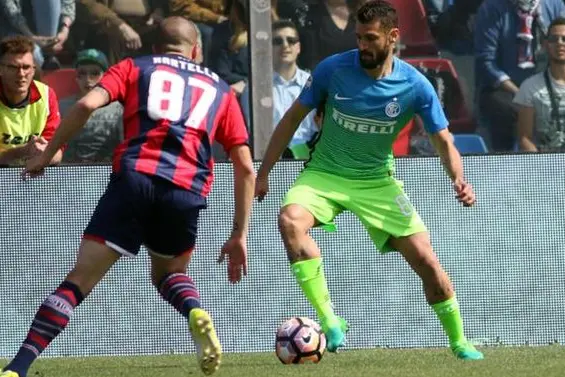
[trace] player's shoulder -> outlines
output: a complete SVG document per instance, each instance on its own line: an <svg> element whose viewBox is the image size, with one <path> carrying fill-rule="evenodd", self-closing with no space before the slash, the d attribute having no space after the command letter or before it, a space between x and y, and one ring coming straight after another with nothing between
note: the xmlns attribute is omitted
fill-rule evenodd
<svg viewBox="0 0 565 377"><path fill-rule="evenodd" d="M356 62L358 58L358 49L355 49L335 54L325 58L319 63L317 68L326 72L334 72L341 69L346 68L352 68L356 67Z"/></svg>
<svg viewBox="0 0 565 377"><path fill-rule="evenodd" d="M426 82L428 81L424 74L419 70L411 64L399 58L395 57L394 60L395 70L397 74L414 84L420 81L422 82Z"/></svg>

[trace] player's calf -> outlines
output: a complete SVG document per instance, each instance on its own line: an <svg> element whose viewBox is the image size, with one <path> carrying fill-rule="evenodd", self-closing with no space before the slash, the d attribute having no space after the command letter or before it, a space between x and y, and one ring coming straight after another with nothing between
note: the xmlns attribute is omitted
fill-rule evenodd
<svg viewBox="0 0 565 377"><path fill-rule="evenodd" d="M291 270L305 295L316 311L327 339L327 349L331 352L336 352L338 348L344 346L347 327L346 322L334 313L324 273L320 250L308 233L311 228L315 225L316 221L312 214L302 206L295 204L291 204L282 208L279 217L279 229L286 248L288 257L291 262Z"/></svg>
<svg viewBox="0 0 565 377"><path fill-rule="evenodd" d="M76 285L66 280L45 300L38 310L27 336L20 349L14 358L3 370L2 377L26 377L29 369L31 365L48 346L66 327L75 308L84 300L84 296Z"/></svg>
<svg viewBox="0 0 565 377"><path fill-rule="evenodd" d="M162 298L175 308L177 311L189 320L189 327L197 352L198 363L204 374L209 375L215 372L219 367L221 360L221 346L216 334L212 321L208 313L200 308L200 298L199 293L194 283L190 277L183 273L171 273L164 276L156 286Z"/></svg>
<svg viewBox="0 0 565 377"><path fill-rule="evenodd" d="M391 239L391 246L400 251L406 260L422 280L427 300L437 315L448 338L453 353L460 359L471 360L482 359L482 354L475 349L467 340L464 333L463 324L458 302L453 289L452 284L448 276L441 266L437 257L433 250L427 233L422 232L406 237Z"/></svg>
<svg viewBox="0 0 565 377"><path fill-rule="evenodd" d="M172 274L165 275L156 286L162 298L172 306L182 315L188 319L191 311L196 308L200 308L200 298L199 293L192 279L184 273L170 273Z"/></svg>

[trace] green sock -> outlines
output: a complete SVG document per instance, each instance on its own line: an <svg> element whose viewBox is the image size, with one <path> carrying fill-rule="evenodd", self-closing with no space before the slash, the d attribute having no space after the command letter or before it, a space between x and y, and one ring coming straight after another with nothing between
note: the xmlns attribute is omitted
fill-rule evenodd
<svg viewBox="0 0 565 377"><path fill-rule="evenodd" d="M466 342L466 338L464 334L463 323L459 308L458 302L455 296L442 302L431 305L439 319L442 325L444 330L448 336L450 345L452 348L460 344Z"/></svg>
<svg viewBox="0 0 565 377"><path fill-rule="evenodd" d="M330 326L339 325L339 321L334 313L325 277L321 258L315 258L313 259L296 262L291 265L291 269L305 295L316 311L324 326Z"/></svg>

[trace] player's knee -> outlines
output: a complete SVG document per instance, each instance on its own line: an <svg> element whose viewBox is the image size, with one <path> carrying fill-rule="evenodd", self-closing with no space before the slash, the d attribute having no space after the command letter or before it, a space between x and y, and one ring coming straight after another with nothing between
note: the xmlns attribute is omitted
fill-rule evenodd
<svg viewBox="0 0 565 377"><path fill-rule="evenodd" d="M291 205L283 208L280 213L278 220L279 229L284 239L285 238L293 238L302 234L306 234L309 228L306 217L308 213L302 207L295 205Z"/></svg>

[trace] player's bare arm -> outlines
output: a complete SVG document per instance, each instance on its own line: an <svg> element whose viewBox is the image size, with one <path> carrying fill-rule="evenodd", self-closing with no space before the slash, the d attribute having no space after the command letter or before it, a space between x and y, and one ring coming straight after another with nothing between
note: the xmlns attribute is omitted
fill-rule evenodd
<svg viewBox="0 0 565 377"><path fill-rule="evenodd" d="M43 153L29 160L23 173L24 178L28 174L32 177L40 175L45 167L51 164L58 153L62 153L61 149L86 123L93 112L98 109L108 104L110 99L109 95L105 89L98 87L92 90L81 99L70 109L68 114L62 121L60 126L47 146Z"/></svg>
<svg viewBox="0 0 565 377"><path fill-rule="evenodd" d="M472 206L475 202L475 196L471 185L465 181L463 167L461 157L453 142L452 136L448 129L444 129L430 136L431 141L435 148L447 173L454 185L454 189L457 193L456 197L464 206Z"/></svg>
<svg viewBox="0 0 565 377"><path fill-rule="evenodd" d="M230 151L230 158L233 163L234 175L235 205L235 211L233 221L233 226L230 238L224 245L218 261L220 264L228 255L228 278L231 283L236 283L241 280L242 275L247 275L247 237L251 210L255 185L255 174L250 150L247 145L240 145L233 147Z"/></svg>
<svg viewBox="0 0 565 377"><path fill-rule="evenodd" d="M312 109L303 105L297 100L287 111L275 129L272 135L257 175L257 181L255 195L261 199L268 193L268 175L275 164L280 158L286 147L302 121Z"/></svg>
<svg viewBox="0 0 565 377"><path fill-rule="evenodd" d="M249 217L251 210L255 180L255 174L249 147L245 145L234 146L230 151L230 158L233 163L234 173L235 201L235 210L232 233L232 237L240 237L244 238L248 235Z"/></svg>
<svg viewBox="0 0 565 377"><path fill-rule="evenodd" d="M49 163L49 165L54 166L52 165L57 165L61 162L63 157L63 153L62 149L59 149L55 154Z"/></svg>
<svg viewBox="0 0 565 377"><path fill-rule="evenodd" d="M44 152L44 151L48 145L48 141L42 137L34 137L30 141L28 147L30 150L28 153L27 157L30 158L40 154ZM63 152L60 148L55 154L51 160L49 165L56 165L61 162L63 157Z"/></svg>

